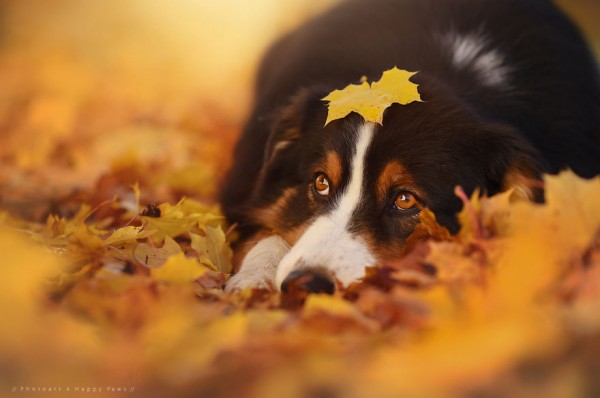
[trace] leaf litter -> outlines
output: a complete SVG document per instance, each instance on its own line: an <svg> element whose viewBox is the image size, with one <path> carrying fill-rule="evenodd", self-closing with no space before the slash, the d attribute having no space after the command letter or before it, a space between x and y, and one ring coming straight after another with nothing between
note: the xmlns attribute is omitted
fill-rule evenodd
<svg viewBox="0 0 600 398"><path fill-rule="evenodd" d="M577 395L596 390L598 382L584 375L595 363L584 355L587 345L594 345L600 330L600 207L594 199L600 196L600 179L584 181L567 172L546 178L546 204L510 200L510 192L490 198L474 196L459 216L465 227L454 237L438 226L433 215L424 210L412 252L397 262L369 269L365 281L330 295L307 295L289 306L290 299L265 290L247 290L232 296L221 291L231 269L231 241L217 208L185 198L173 205L163 203L150 215L136 216L125 226L129 210L112 201L113 220L95 217L85 204L73 217L50 216L45 224L11 218L3 220L2 248L7 258L2 272L10 288L1 292L5 327L0 345L16 372L7 382L17 384L33 380L97 380L135 384L137 389L159 389L183 396L191 392L221 396L271 396L284 389L292 396L314 396L327 393L336 396L463 396L484 391L559 391ZM527 374L526 365L553 376L540 379Z"/></svg>

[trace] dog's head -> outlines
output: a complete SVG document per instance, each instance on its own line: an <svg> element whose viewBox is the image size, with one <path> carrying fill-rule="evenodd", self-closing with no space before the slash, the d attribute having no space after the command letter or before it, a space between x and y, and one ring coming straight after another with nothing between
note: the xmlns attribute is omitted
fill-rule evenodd
<svg viewBox="0 0 600 398"><path fill-rule="evenodd" d="M281 235L292 247L279 266L275 282L279 288L291 272L306 269L314 269L336 278L346 285L364 275L365 267L378 263L384 264L401 256L407 239L418 223L421 209L428 208L434 212L439 222L455 233L459 228L456 216L462 203L453 193L458 184L468 193L479 187L489 195L503 190L508 176L534 177L536 155L529 145L509 126L488 122L468 106L441 87L430 91L420 89L424 102L392 106L386 110L382 125L364 121L359 115L353 114L324 126L328 110L322 99L327 93L317 89L304 90L276 114L265 154L264 165L254 191L252 215L257 222Z"/></svg>

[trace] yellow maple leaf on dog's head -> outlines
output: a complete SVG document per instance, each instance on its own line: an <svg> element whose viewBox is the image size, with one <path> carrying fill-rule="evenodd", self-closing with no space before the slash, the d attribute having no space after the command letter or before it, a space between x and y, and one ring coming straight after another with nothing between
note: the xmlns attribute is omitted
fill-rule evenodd
<svg viewBox="0 0 600 398"><path fill-rule="evenodd" d="M343 118L352 112L359 113L365 120L382 124L384 111L394 103L405 105L416 101L420 102L421 98L418 89L418 85L408 80L418 72L409 72L395 67L384 72L380 80L370 84L364 80L361 85L350 84L342 90L334 90L322 100L329 101L328 108L328 116L325 125L334 120Z"/></svg>

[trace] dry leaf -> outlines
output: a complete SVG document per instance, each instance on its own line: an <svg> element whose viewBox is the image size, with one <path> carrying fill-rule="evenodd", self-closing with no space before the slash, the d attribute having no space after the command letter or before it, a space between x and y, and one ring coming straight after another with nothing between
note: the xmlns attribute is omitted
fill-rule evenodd
<svg viewBox="0 0 600 398"><path fill-rule="evenodd" d="M207 225L204 230L206 236L190 233L191 241L191 245L194 250L203 257L202 259L208 266L216 271L227 273L230 273L232 269L232 249L227 245L225 235L223 231L220 227L214 228Z"/></svg>
<svg viewBox="0 0 600 398"><path fill-rule="evenodd" d="M142 227L127 226L116 230L103 242L107 245L112 245L116 246L121 244L128 243L130 244L138 239L143 239L149 235L146 233L142 233Z"/></svg>
<svg viewBox="0 0 600 398"><path fill-rule="evenodd" d="M167 236L164 240L164 243L162 247L158 248L153 245L145 243L138 244L132 248L132 257L141 264L150 268L157 268L163 266L168 259L172 256L182 253L182 249L177 242Z"/></svg>
<svg viewBox="0 0 600 398"><path fill-rule="evenodd" d="M151 274L154 279L169 282L175 284L185 284L191 282L205 274L207 271L195 258L187 258L183 253L179 253L168 258L165 264L164 264L158 268L154 268L151 270Z"/></svg>

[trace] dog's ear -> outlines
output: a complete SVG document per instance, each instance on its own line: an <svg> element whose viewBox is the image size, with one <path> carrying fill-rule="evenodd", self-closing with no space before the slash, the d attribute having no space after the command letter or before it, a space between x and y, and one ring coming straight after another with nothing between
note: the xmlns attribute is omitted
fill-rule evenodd
<svg viewBox="0 0 600 398"><path fill-rule="evenodd" d="M510 166L505 174L503 181L502 188L503 191L512 190L517 197L537 202L543 202L543 182L538 167L531 163L529 159L519 159Z"/></svg>
<svg viewBox="0 0 600 398"><path fill-rule="evenodd" d="M493 126L479 141L481 151L487 159L482 159L487 166L486 171L488 181L492 182L493 187L490 191L505 191L511 188L516 195L524 199L539 201L543 200L543 194L541 178L541 172L543 165L539 154L522 136L519 132L510 127L502 126Z"/></svg>
<svg viewBox="0 0 600 398"><path fill-rule="evenodd" d="M317 89L303 89L293 97L282 107L274 112L269 124L270 128L269 136L265 146L263 162L251 196L253 205L260 206L263 202L278 196L285 189L298 183L298 167L302 153L301 149L298 144L300 140L309 130L314 129L321 123L319 127L322 127L325 121L327 109L321 99L326 95Z"/></svg>
<svg viewBox="0 0 600 398"><path fill-rule="evenodd" d="M316 88L306 88L299 91L296 95L292 97L288 103L276 111L271 123L271 131L265 148L264 163L267 164L282 150L297 141L310 124L315 122L326 113L326 108L321 98L326 95L323 90Z"/></svg>

